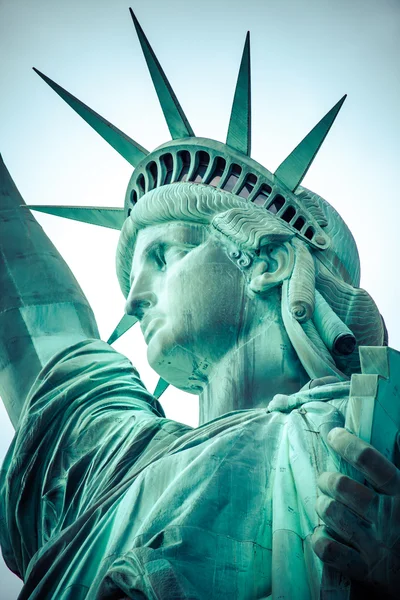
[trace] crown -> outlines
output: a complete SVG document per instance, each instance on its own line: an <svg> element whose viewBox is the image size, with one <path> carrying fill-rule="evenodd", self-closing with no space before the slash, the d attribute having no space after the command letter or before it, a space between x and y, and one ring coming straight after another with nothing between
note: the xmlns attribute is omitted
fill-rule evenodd
<svg viewBox="0 0 400 600"><path fill-rule="evenodd" d="M294 149L273 173L251 158L251 92L250 33L247 33L236 86L227 134L226 143L196 136L156 56L133 11L129 9L158 98L171 135L172 140L150 152L41 72L34 68L36 73L123 157L135 168L127 189L124 208L50 205L30 205L30 209L97 225L120 230L134 205L149 191L167 184L184 181L203 184L227 191L261 207L283 220L293 233L314 249L323 251L329 248L331 241L324 228L327 224L325 216L319 214L303 201L303 195L296 192L330 129L346 97L342 97ZM107 342L112 343L133 325L136 319L125 314Z"/></svg>

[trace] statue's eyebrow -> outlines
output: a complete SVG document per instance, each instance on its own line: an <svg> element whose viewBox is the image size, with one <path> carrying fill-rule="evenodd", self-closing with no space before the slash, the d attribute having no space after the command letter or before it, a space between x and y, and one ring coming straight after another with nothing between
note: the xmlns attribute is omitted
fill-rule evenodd
<svg viewBox="0 0 400 600"><path fill-rule="evenodd" d="M144 248L142 254L145 255L154 245L162 243L167 245L172 244L196 247L206 240L206 234L204 225L195 223L190 223L180 222L172 224L162 232Z"/></svg>

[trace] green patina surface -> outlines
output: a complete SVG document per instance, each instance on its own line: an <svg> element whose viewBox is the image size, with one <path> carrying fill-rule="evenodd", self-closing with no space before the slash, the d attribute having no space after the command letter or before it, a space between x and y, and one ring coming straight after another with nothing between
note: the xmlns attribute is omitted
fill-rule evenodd
<svg viewBox="0 0 400 600"><path fill-rule="evenodd" d="M91 308L66 264L27 208L2 161L0 174L0 392L17 432L0 474L0 538L6 563L26 582L19 599L213 598L264 599L359 598L367 593L359 585L359 563L347 556L351 543L320 506L327 494L318 478L325 472L342 473L361 484L369 473L354 468L360 440L353 439L354 456L332 443L332 429L344 426L383 453L380 473L392 472L400 419L397 386L399 354L386 348L384 323L372 298L359 285L359 261L355 242L344 221L324 199L299 186L344 102L340 100L273 173L250 158L251 135L250 42L247 35L236 88L226 144L196 137L146 37L132 12L133 21L173 140L150 153L41 73L43 79L136 169L128 186L125 208L38 206L29 208L122 231L117 253L117 272L127 309L107 343L100 340ZM367 566L364 577L379 595L399 588L394 549L400 525L395 508L385 499L373 547L390 549ZM153 395L146 389L131 362L109 346L139 320L148 349L148 362L162 377ZM169 384L200 396L200 426L194 429L166 418L158 399ZM326 522L344 542L330 562L322 557L318 540L327 539ZM395 504L400 491L390 476L379 486ZM337 522L344 519L337 506Z"/></svg>

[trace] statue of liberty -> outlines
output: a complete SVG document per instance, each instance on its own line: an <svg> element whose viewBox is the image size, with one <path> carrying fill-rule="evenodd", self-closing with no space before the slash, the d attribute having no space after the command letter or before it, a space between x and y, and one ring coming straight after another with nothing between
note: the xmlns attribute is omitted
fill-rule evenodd
<svg viewBox="0 0 400 600"><path fill-rule="evenodd" d="M25 581L19 599L220 599L397 598L400 587L400 480L397 443L399 411L395 380L399 355L387 348L387 334L381 315L369 294L359 287L359 259L352 233L331 205L300 185L345 100L341 99L287 157L273 174L250 157L251 135L250 82L250 41L247 35L235 92L226 143L196 137L143 31L132 12L134 23L173 140L150 153L46 76L38 74L135 168L127 190L124 209L92 209L88 207L34 207L45 212L121 230L116 262L118 278L126 300L126 312L108 343L100 340L92 310L70 270L28 210L5 167L1 164L0 233L1 308L0 313L0 391L16 432L1 473L0 536L3 554L10 569ZM161 378L154 395L146 389L133 365L109 345L138 320L147 345L147 359ZM195 429L166 418L158 399L168 384L200 396L200 425Z"/></svg>

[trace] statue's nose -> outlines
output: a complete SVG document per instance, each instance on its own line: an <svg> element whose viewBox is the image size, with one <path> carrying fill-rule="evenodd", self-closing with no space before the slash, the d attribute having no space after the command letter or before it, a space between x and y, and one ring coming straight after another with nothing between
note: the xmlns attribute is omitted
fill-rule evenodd
<svg viewBox="0 0 400 600"><path fill-rule="evenodd" d="M157 296L150 290L139 289L138 282L135 282L131 287L126 303L125 308L125 312L130 315L134 316L140 320L143 318L145 311L154 306L157 302Z"/></svg>

